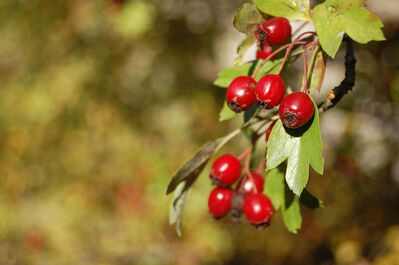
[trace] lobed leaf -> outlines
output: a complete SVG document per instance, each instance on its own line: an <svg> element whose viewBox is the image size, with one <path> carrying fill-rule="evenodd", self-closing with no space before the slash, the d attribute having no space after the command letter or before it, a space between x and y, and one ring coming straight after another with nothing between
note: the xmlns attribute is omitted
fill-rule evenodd
<svg viewBox="0 0 399 265"><path fill-rule="evenodd" d="M225 121L230 119L236 116L237 113L230 109L228 106L226 101L224 101L223 106L219 114L219 121Z"/></svg>
<svg viewBox="0 0 399 265"><path fill-rule="evenodd" d="M286 160L287 160L287 166L285 178L288 186L295 194L299 196L306 185L308 180L309 170L309 165L311 165L314 170L320 174L322 174L324 161L321 155L322 147L322 143L319 125L319 115L316 105L315 107L313 119L308 123L306 130L299 135L293 135L292 131L288 133L280 120L277 121L270 135L268 143L267 161L266 166L268 170L272 169L276 167ZM303 131L305 127L299 129Z"/></svg>
<svg viewBox="0 0 399 265"><path fill-rule="evenodd" d="M310 10L309 0L254 0L256 7L263 12L270 15L277 17L284 17L292 21L311 21L309 10Z"/></svg>
<svg viewBox="0 0 399 265"><path fill-rule="evenodd" d="M333 0L328 0L323 3L315 6L312 12L312 16L319 39L321 45L323 49L329 56L334 58L337 51L342 41L343 35L345 33L353 40L360 43L366 43L375 40L377 41L385 39L381 30L383 25L377 16L364 7L365 1L361 0L349 0L345 1Z"/></svg>

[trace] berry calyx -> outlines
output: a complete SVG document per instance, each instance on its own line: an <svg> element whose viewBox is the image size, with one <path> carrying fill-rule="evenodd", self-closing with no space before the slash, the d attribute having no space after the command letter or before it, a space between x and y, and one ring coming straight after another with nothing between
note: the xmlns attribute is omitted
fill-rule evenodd
<svg viewBox="0 0 399 265"><path fill-rule="evenodd" d="M208 206L209 212L215 219L221 218L227 214L230 210L231 209L232 201L234 193L231 189L226 188L222 188L216 187L211 192L209 196L208 202Z"/></svg>
<svg viewBox="0 0 399 265"><path fill-rule="evenodd" d="M269 224L272 217L274 213L274 209L271 200L264 194L259 193L255 194L249 196L244 200L243 211L246 217L251 224L261 229L266 228Z"/></svg>
<svg viewBox="0 0 399 265"><path fill-rule="evenodd" d="M314 105L308 94L303 92L295 92L285 97L281 103L279 109L279 114L280 118L285 126L289 128L297 128L301 127L307 123L312 117L314 112Z"/></svg>
<svg viewBox="0 0 399 265"><path fill-rule="evenodd" d="M238 113L245 110L249 109L255 101L255 90L256 84L255 80L248 76L239 76L233 80L230 84L227 89L226 95L227 101L229 108Z"/></svg>
<svg viewBox="0 0 399 265"><path fill-rule="evenodd" d="M259 27L258 32L259 30L258 36L262 36L262 31L266 32L267 38L268 43L273 46L282 44L283 43L289 40L291 36L291 26L289 22L286 18L280 17L276 17L265 21L265 22L259 25Z"/></svg>
<svg viewBox="0 0 399 265"><path fill-rule="evenodd" d="M256 59L265 59L269 57L273 52L272 47L266 42L263 43L263 44L259 46L259 50L258 48L256 54ZM272 59L273 57L269 58Z"/></svg>
<svg viewBox="0 0 399 265"><path fill-rule="evenodd" d="M256 86L256 99L257 103L261 108L266 109L270 109L280 104L284 97L285 93L285 85L283 79L279 75L273 74L269 74L262 77L258 82Z"/></svg>
<svg viewBox="0 0 399 265"><path fill-rule="evenodd" d="M276 120L274 121L273 121L267 130L266 133L265 141L267 142L270 136L272 130L277 120Z"/></svg>
<svg viewBox="0 0 399 265"><path fill-rule="evenodd" d="M263 191L264 185L264 181L263 177L259 174L255 172L251 172L252 178L247 175L243 176L238 183L236 189L237 192L242 192L246 196L258 193L262 193Z"/></svg>
<svg viewBox="0 0 399 265"><path fill-rule="evenodd" d="M210 173L210 177L213 183L221 187L227 187L234 183L240 176L242 168L239 160L234 156L230 154L226 154L217 158L212 165Z"/></svg>

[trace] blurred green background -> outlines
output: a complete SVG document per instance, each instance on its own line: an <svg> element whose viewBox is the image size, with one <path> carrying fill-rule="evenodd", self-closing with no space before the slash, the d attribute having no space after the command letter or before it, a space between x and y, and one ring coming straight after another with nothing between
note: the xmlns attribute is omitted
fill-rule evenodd
<svg viewBox="0 0 399 265"><path fill-rule="evenodd" d="M302 209L304 221L302 229L297 235L289 234L282 223L280 214L276 215L270 227L264 231L258 231L245 222L236 225L229 220L213 221L207 212L207 198L211 188L206 169L195 185L186 205L182 238L177 237L173 226L168 226L168 208L172 196L165 197L166 186L174 172L205 142L225 134L240 124L240 117L225 123L218 123L218 112L222 104L225 91L212 85L218 71L233 64L236 45L243 36L234 30L231 23L235 11L244 1L233 0L119 0L99 1L1 0L0 5L0 264L161 264L318 264L399 265L399 15L399 3L395 0L368 0L369 6L384 22L387 41L356 46L357 66L357 83L353 92L336 107L321 116L326 171L323 177L312 172L309 189L325 202L325 209L312 210ZM343 50L334 63L330 62L324 88L332 88L343 79ZM238 154L247 143L244 138L237 138L223 150Z"/></svg>

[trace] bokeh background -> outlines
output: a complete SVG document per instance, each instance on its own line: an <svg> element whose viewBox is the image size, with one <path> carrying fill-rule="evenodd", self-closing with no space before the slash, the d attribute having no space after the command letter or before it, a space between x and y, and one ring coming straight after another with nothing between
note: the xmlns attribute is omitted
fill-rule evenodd
<svg viewBox="0 0 399 265"><path fill-rule="evenodd" d="M278 213L268 229L259 232L246 222L235 224L229 220L213 221L207 212L207 199L211 186L207 176L209 168L201 175L188 199L184 216L183 235L180 239L168 222L168 210L171 196L165 197L166 186L174 172L205 142L225 134L240 125L240 116L228 122L218 123L218 113L223 101L225 91L212 85L218 71L233 64L235 47L243 35L235 31L231 22L236 10L244 2L239 0L120 0L99 1L0 0L0 264L135 264L139 265L188 264L253 264L394 265L399 263L399 5L397 0L369 0L368 5L382 20L387 41L356 46L357 66L357 82L353 92L335 107L322 115L321 120L326 168L323 177L312 172L309 186L311 191L325 202L325 208L314 210L302 209L304 223L299 233L294 235L287 232ZM343 78L343 50L334 62L329 62L323 91L338 84ZM223 151L239 154L247 143L244 137L234 139Z"/></svg>

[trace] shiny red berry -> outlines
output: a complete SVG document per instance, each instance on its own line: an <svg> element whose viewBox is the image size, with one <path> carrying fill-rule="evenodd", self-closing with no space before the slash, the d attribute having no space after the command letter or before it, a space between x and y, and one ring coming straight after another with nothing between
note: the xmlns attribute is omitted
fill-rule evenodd
<svg viewBox="0 0 399 265"><path fill-rule="evenodd" d="M232 81L228 87L226 92L227 102L228 106L234 111L238 113L239 112L249 109L255 101L255 92L256 82L251 77L245 76L239 76Z"/></svg>
<svg viewBox="0 0 399 265"><path fill-rule="evenodd" d="M245 195L249 195L263 192L264 185L264 181L263 177L259 174L255 172L251 172L252 178L247 175L243 176L238 183L236 187L236 191L240 193L244 193Z"/></svg>
<svg viewBox="0 0 399 265"><path fill-rule="evenodd" d="M227 187L234 183L240 176L242 168L239 160L234 156L230 154L226 154L217 158L212 165L210 173L210 177L213 183L218 185L220 187Z"/></svg>
<svg viewBox="0 0 399 265"><path fill-rule="evenodd" d="M267 37L267 41L270 45L274 46L275 45L279 45L289 40L291 36L291 26L289 22L286 18L280 17L277 17L267 20L260 25L259 28L260 33L258 33L258 35L262 35L262 31L266 32Z"/></svg>
<svg viewBox="0 0 399 265"><path fill-rule="evenodd" d="M264 109L270 109L280 104L284 97L285 93L285 85L283 79L279 75L273 74L269 74L262 77L258 82L256 86L256 100L259 106Z"/></svg>
<svg viewBox="0 0 399 265"><path fill-rule="evenodd" d="M308 94L303 92L295 92L285 97L281 103L279 109L279 114L280 118L285 126L289 128L297 128L301 127L307 123L312 117L314 112L314 105Z"/></svg>
<svg viewBox="0 0 399 265"><path fill-rule="evenodd" d="M272 130L277 120L276 120L274 121L273 121L267 130L266 133L265 141L267 142L268 141Z"/></svg>
<svg viewBox="0 0 399 265"><path fill-rule="evenodd" d="M255 194L249 196L244 200L243 211L246 217L251 224L259 228L264 228L268 226L274 213L274 209L271 200L264 194L259 193Z"/></svg>
<svg viewBox="0 0 399 265"><path fill-rule="evenodd" d="M216 187L211 192L209 196L208 202L208 206L209 212L214 218L220 218L226 215L230 210L231 209L232 201L234 193L231 189L226 188L222 188Z"/></svg>
<svg viewBox="0 0 399 265"><path fill-rule="evenodd" d="M273 52L272 47L266 42L264 42L262 46L261 44L258 50L257 48L256 57L256 59L265 59L269 57ZM273 57L269 58L272 59L273 59Z"/></svg>

